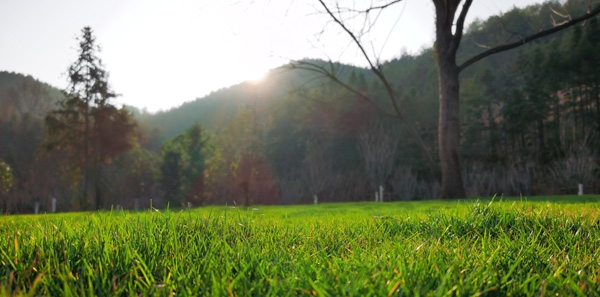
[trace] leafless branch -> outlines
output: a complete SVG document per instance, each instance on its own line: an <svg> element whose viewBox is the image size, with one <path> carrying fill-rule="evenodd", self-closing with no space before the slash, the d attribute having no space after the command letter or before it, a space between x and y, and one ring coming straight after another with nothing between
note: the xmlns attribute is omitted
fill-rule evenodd
<svg viewBox="0 0 600 297"><path fill-rule="evenodd" d="M562 14L557 11L551 7L548 8L552 11L550 12L552 12L557 15L561 17L566 19L571 20L571 16L568 14Z"/></svg>
<svg viewBox="0 0 600 297"><path fill-rule="evenodd" d="M341 7L338 5L336 5L336 11L343 13L363 14L366 15L371 13L372 12L377 11L381 11L389 7L399 3L403 1L404 0L395 0L384 4L375 6L369 6L368 8L364 9L356 9L345 7Z"/></svg>
<svg viewBox="0 0 600 297"><path fill-rule="evenodd" d="M367 10L357 11L357 12L361 13L365 13L367 14L375 10L382 10L384 9L400 2L402 2L402 0L395 0L388 3L378 6L373 6L366 9Z"/></svg>
<svg viewBox="0 0 600 297"><path fill-rule="evenodd" d="M459 66L459 72L465 69L469 66L482 59L491 55L515 48L540 38L550 35L566 28L582 22L587 20L599 14L600 14L600 3L595 8L590 10L585 14L580 17L571 20L561 25L548 29L539 32L525 37L518 41L506 44L500 46L494 47L475 56L469 59Z"/></svg>
<svg viewBox="0 0 600 297"><path fill-rule="evenodd" d="M318 73L342 87L362 100L367 102L376 108L381 112L391 116L395 116L394 115L378 106L375 101L366 94L355 89L351 86L344 82L340 80L337 74L317 64L305 61L295 61L290 64L289 69L296 69L305 70ZM318 101L318 99L308 98L308 96L302 95L309 99L313 100Z"/></svg>
<svg viewBox="0 0 600 297"><path fill-rule="evenodd" d="M374 103L371 99L363 93L358 91L339 79L338 75L333 70L328 70L324 67L317 64L305 61L294 61L287 67L291 70L296 69L309 71L317 73L329 79L352 93L356 95L360 98L370 103Z"/></svg>
<svg viewBox="0 0 600 297"><path fill-rule="evenodd" d="M376 66L374 65L366 51L354 33L348 29L346 25L343 23L341 19L337 17L323 1L324 0L318 0L329 15L334 21L336 23L348 34L357 46L367 61L371 69L376 69Z"/></svg>
<svg viewBox="0 0 600 297"><path fill-rule="evenodd" d="M435 168L435 163L431 155L422 139L413 126L405 117L398 107L393 89L380 68L380 65L373 63L363 46L356 36L331 10L322 0L318 0L332 19L347 33L357 46L369 65L371 70L383 84L397 117L407 128L412 137L416 140L419 147L425 155L432 168ZM392 1L389 5L402 1ZM473 0L467 0L467 2L471 2Z"/></svg>
<svg viewBox="0 0 600 297"><path fill-rule="evenodd" d="M520 38L518 39L523 39L523 36L520 34L514 31L508 29L500 16L497 17L497 18L503 32L507 32L511 34L513 34L504 42L508 42L513 39L514 36L518 36Z"/></svg>
<svg viewBox="0 0 600 297"><path fill-rule="evenodd" d="M550 15L550 16L552 20L553 26L559 26L564 24L568 22L568 20L562 21L564 22L557 23L556 20L553 15Z"/></svg>
<svg viewBox="0 0 600 297"><path fill-rule="evenodd" d="M476 46L481 48L488 49L492 48L492 46L484 45L486 44L481 44L477 42L473 41L473 42Z"/></svg>

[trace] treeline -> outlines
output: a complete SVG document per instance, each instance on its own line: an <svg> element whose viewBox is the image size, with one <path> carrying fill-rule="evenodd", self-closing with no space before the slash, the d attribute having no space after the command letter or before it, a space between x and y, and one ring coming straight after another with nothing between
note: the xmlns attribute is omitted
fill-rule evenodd
<svg viewBox="0 0 600 297"><path fill-rule="evenodd" d="M471 162L472 171L476 173L475 179L482 179L482 174L488 176L488 183L503 177L492 164L502 163L505 171L516 171L515 176L520 175L520 181L528 181L521 186L531 193L549 193L574 192L578 184L584 184L588 191L597 191L598 148L600 148L600 59L600 30L597 17L582 26L575 27L567 33L519 52L514 61L501 71L493 71L489 68L480 68L465 92L473 92L473 98L482 98L468 105L464 115L464 142L465 158Z"/></svg>
<svg viewBox="0 0 600 297"><path fill-rule="evenodd" d="M273 70L264 81L256 84L246 83L221 90L172 110L153 115L134 110L116 109L125 119L138 119L130 128L116 127L102 130L106 144L121 143L101 156L89 156L96 148L78 157L65 146L69 139L57 142L59 149L50 150L48 146L52 133L47 119L68 99L64 94L34 80L13 74L0 73L0 209L4 212L28 212L51 211L53 198L58 211L119 207L130 209L197 206L209 204L285 204L341 201L429 199L437 197L439 174L436 162L438 114L437 73L430 48L416 55L403 55L382 65L384 72L392 84L399 108L415 128L425 147L420 149L411 133L397 118L380 82L366 69L314 60L306 60ZM469 196L561 194L577 192L578 184L584 184L584 193L599 192L600 100L600 30L597 17L583 24L516 50L492 56L464 72L461 77L461 104L463 177ZM558 13L576 15L587 8L586 1L551 2L509 11L501 17L473 23L466 32L459 57L473 56L485 46L507 41L547 27L560 20ZM314 72L298 69L302 63L323 67L336 75L345 87ZM127 130L126 137L118 138L118 130ZM427 160L426 152L435 157L433 165ZM85 158L95 161L84 166Z"/></svg>

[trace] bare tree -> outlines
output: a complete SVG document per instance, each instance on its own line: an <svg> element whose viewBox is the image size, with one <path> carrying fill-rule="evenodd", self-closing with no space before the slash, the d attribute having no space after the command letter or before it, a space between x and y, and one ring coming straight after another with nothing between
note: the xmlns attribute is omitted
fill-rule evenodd
<svg viewBox="0 0 600 297"><path fill-rule="evenodd" d="M305 198L309 195L308 190L303 179L303 174L299 168L293 168L286 173L282 175L278 175L277 183L279 187L280 197L282 204L296 204L305 202Z"/></svg>
<svg viewBox="0 0 600 297"><path fill-rule="evenodd" d="M538 169L534 161L519 158L516 160L511 161L504 165L486 166L483 164L475 163L463 172L463 176L466 186L466 192L468 197L482 196L503 195L509 196L528 195L532 194L533 185L536 178Z"/></svg>
<svg viewBox="0 0 600 297"><path fill-rule="evenodd" d="M331 182L333 177L331 158L326 157L326 148L318 144L311 141L308 141L306 145L306 156L304 161L305 165L305 171L304 175L310 191L313 196L313 203L318 204L319 200L319 196Z"/></svg>
<svg viewBox="0 0 600 297"><path fill-rule="evenodd" d="M564 159L555 161L549 166L550 176L553 181L564 187L568 190L574 188L578 185L588 185L595 180L594 170L596 166L596 153L587 148L584 143L578 145L574 145L569 149L564 158Z"/></svg>
<svg viewBox="0 0 600 297"><path fill-rule="evenodd" d="M420 184L415 175L412 171L412 168L407 166L399 166L395 171L391 183L394 192L393 194L394 198L402 200L411 200L417 197L417 193L419 189ZM424 198L431 198L429 197L421 197Z"/></svg>
<svg viewBox="0 0 600 297"><path fill-rule="evenodd" d="M364 163L365 171L371 180L373 186L378 192L379 201L383 201L384 189L384 184L386 180L391 173L394 167L394 161L399 143L398 130L394 123L390 123L382 120L378 120L364 128L359 134L359 148L362 154Z"/></svg>
<svg viewBox="0 0 600 297"><path fill-rule="evenodd" d="M435 24L436 30L434 47L439 79L439 113L438 136L441 177L441 198L458 198L465 197L465 189L463 184L459 154L460 140L459 95L459 75L461 71L478 61L488 56L518 47L522 45L572 26L600 14L600 2L580 17L569 19L549 29L542 30L532 35L523 37L514 42L492 47L460 64L456 60L457 52L462 40L465 20L473 0L465 0L464 4L460 7L462 0L432 0L435 8ZM347 24L348 19L354 21L357 16L364 16L365 23L374 22L381 11L403 1L395 0L372 2L369 7L362 9L357 9L353 7L344 7L339 0L327 5L324 0L317 0L335 24L339 25L357 47L368 63L371 70L383 84L394 107L394 111L402 122L407 122L397 106L390 83L383 73L378 59L369 55L360 39L362 32L353 32ZM415 139L419 138L409 124L409 130ZM366 25L366 31L373 26Z"/></svg>

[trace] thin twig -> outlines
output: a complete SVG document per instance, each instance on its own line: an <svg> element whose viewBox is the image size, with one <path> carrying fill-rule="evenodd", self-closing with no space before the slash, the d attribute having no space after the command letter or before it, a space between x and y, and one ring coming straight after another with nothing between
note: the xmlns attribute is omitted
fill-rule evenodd
<svg viewBox="0 0 600 297"><path fill-rule="evenodd" d="M398 119L404 124L411 135L416 141L420 149L421 149L430 165L434 168L436 167L435 162L424 142L413 126L405 117L398 107L393 89L381 70L379 65L373 63L363 46L352 31L350 31L340 19L338 19L325 3L321 0L319 0L320 3L333 20L349 35L361 52L363 56L367 61L370 67L370 69L379 79L383 84L386 91L391 102ZM394 1L387 6L399 2L401 1Z"/></svg>

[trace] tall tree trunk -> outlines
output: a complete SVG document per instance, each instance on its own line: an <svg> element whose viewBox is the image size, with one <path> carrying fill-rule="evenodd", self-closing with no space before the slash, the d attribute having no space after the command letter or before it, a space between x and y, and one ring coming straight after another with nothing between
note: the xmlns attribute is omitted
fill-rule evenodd
<svg viewBox="0 0 600 297"><path fill-rule="evenodd" d="M595 91L594 95L596 103L596 116L594 117L596 120L595 125L596 123L596 130L600 132L600 83L600 79L598 75L596 75L595 82Z"/></svg>
<svg viewBox="0 0 600 297"><path fill-rule="evenodd" d="M494 112L493 108L492 103L488 103L487 108L489 128L489 141L491 149L491 156L492 160L496 161L498 158L498 142L497 127L494 116Z"/></svg>
<svg viewBox="0 0 600 297"><path fill-rule="evenodd" d="M95 184L95 206L96 210L98 210L102 209L103 205L102 204L102 193L100 176L99 169L97 171L97 176L96 176L94 184Z"/></svg>
<svg viewBox="0 0 600 297"><path fill-rule="evenodd" d="M249 188L250 184L249 179L251 178L248 178L248 181L243 181L241 184L242 191L244 200L244 205L246 208L250 206L250 197Z"/></svg>
<svg viewBox="0 0 600 297"><path fill-rule="evenodd" d="M465 198L465 192L461 172L459 153L460 143L459 93L459 73L453 56L443 55L439 54L438 59L439 89L440 104L439 109L438 138L439 144L439 151L441 170L441 190L440 194L441 198Z"/></svg>
<svg viewBox="0 0 600 297"><path fill-rule="evenodd" d="M459 198L465 198L465 193L461 171L459 154L460 144L459 92L459 68L456 63L456 54L461 41L464 21L472 0L466 1L455 24L455 17L461 0L434 0L436 11L436 39L435 48L438 71L440 104L439 109L438 137L441 174L441 181L440 198L444 199ZM452 33L454 25L456 32Z"/></svg>
<svg viewBox="0 0 600 297"><path fill-rule="evenodd" d="M560 147L560 144L563 143L563 139L561 139L561 119L560 121L561 113L560 98L557 94L556 96L557 91L555 90L552 92L554 93L553 97L555 101L554 106L554 114L555 126L554 133L555 141L554 146L556 147Z"/></svg>
<svg viewBox="0 0 600 297"><path fill-rule="evenodd" d="M84 119L84 133L83 137L84 143L84 147L83 152L84 156L83 163L83 178L82 189L81 206L82 210L87 210L88 191L89 181L90 176L89 175L90 166L89 162L90 140L90 127L89 100L85 100Z"/></svg>
<svg viewBox="0 0 600 297"><path fill-rule="evenodd" d="M545 164L547 155L546 154L546 147L544 131L544 124L543 119L538 119L537 122L537 128L538 132L537 139L538 137L537 144L537 159L541 164Z"/></svg>

